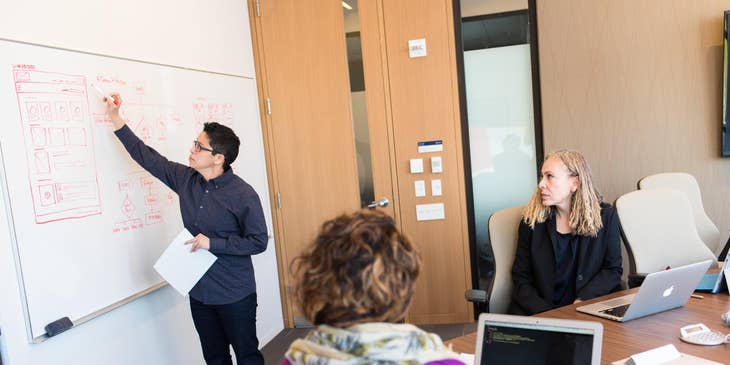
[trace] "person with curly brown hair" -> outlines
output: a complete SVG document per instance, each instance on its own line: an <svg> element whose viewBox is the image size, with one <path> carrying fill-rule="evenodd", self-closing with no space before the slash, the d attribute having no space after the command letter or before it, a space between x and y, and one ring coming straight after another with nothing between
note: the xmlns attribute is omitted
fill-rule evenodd
<svg viewBox="0 0 730 365"><path fill-rule="evenodd" d="M452 365L462 364L457 355L446 348L438 336L424 331L415 326L402 323L412 298L415 281L419 274L420 258L412 244L397 228L392 218L381 212L364 210L346 215L342 215L324 223L318 235L308 248L292 264L297 277L296 294L303 316L317 326L305 338L293 341L281 365L318 364L409 364Z"/></svg>
<svg viewBox="0 0 730 365"><path fill-rule="evenodd" d="M602 197L594 186L589 165L579 151L561 150L547 155L543 163L539 184L524 212L518 231L518 243L512 273L514 287L509 313L531 315L582 300L590 299L619 290L622 271L622 263L617 214L613 207L602 202Z"/></svg>

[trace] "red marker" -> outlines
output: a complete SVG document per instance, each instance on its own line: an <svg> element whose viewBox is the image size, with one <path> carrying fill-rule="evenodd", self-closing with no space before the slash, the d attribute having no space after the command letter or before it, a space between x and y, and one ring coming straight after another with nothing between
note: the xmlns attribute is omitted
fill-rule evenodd
<svg viewBox="0 0 730 365"><path fill-rule="evenodd" d="M112 100L115 105L119 105L119 101L114 98L110 95L108 95L105 93L98 87L94 84L92 82L91 86L105 99L102 100L106 101L107 99Z"/></svg>

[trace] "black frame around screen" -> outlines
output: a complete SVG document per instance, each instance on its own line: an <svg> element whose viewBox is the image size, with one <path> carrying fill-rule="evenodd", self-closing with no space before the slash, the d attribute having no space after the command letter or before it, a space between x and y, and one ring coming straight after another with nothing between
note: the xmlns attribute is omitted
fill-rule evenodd
<svg viewBox="0 0 730 365"><path fill-rule="evenodd" d="M724 15L723 40L723 61L723 69L722 100L722 125L721 123L722 153L722 157L730 157L730 96L730 76L728 73L730 70L730 57L728 57L728 33L730 33L730 10L726 10Z"/></svg>

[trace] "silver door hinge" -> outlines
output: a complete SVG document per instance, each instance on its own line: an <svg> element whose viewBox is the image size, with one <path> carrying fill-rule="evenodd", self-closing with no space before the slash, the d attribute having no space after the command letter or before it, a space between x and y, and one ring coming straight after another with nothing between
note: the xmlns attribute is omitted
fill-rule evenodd
<svg viewBox="0 0 730 365"><path fill-rule="evenodd" d="M266 104L267 114L270 115L272 114L271 109L271 102L270 98L266 98Z"/></svg>
<svg viewBox="0 0 730 365"><path fill-rule="evenodd" d="M276 193L277 197L277 209L281 209L281 196L280 192L278 192Z"/></svg>
<svg viewBox="0 0 730 365"><path fill-rule="evenodd" d="M261 11L260 4L260 0L255 0L255 5L258 18L259 17L261 17Z"/></svg>

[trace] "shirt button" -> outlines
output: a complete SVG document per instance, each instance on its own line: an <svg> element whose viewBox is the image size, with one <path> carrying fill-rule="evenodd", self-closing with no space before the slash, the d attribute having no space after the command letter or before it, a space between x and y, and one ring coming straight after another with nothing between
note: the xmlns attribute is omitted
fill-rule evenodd
<svg viewBox="0 0 730 365"><path fill-rule="evenodd" d="M206 195L209 191L207 190L205 190Z"/></svg>
<svg viewBox="0 0 730 365"><path fill-rule="evenodd" d="M204 207L202 205L198 208L202 209Z"/></svg>
<svg viewBox="0 0 730 365"><path fill-rule="evenodd" d="M578 274L577 276L577 280L580 281L584 280L583 279L583 278L582 274Z"/></svg>

